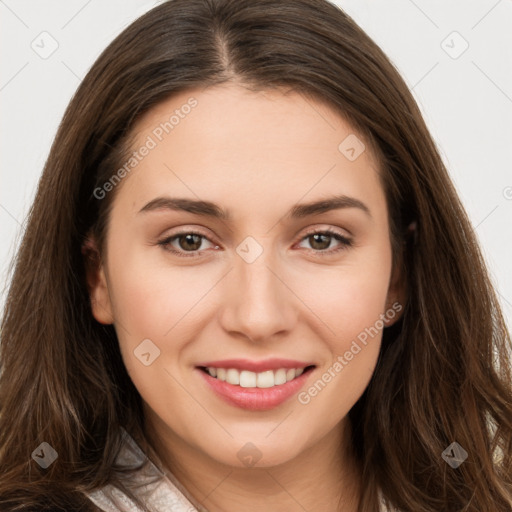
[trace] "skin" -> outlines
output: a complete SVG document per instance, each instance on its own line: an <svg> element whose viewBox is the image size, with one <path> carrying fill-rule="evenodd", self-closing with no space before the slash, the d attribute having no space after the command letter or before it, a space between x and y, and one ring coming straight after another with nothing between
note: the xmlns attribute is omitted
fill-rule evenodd
<svg viewBox="0 0 512 512"><path fill-rule="evenodd" d="M115 193L101 266L88 273L94 317L102 323L115 325L123 360L144 402L147 434L161 461L208 511L334 510L356 511L361 484L358 467L350 453L348 412L363 393L375 368L381 340L381 331L308 403L303 405L294 397L270 411L247 411L225 403L206 386L195 366L202 361L235 358L259 360L274 357L295 359L317 365L302 389L307 391L359 335L404 295L400 277L393 272L387 208L378 165L369 148L351 162L337 148L348 135L358 133L327 105L296 93L277 90L257 92L234 83L182 92L149 111L137 122L134 150L142 146L154 129L192 97L199 103L122 181ZM213 201L232 213L230 221L166 209L139 212L150 200L163 195ZM370 214L352 206L298 219L286 217L291 207L341 193L365 203ZM195 257L179 257L158 243L183 229L205 235ZM151 339L161 354L147 367L133 353L143 339ZM264 252L249 264L235 250L248 235L255 239ZM236 454L250 441L262 455L256 466L246 468ZM349 247L328 236L316 243L308 234L311 229L320 232L329 228L353 241ZM187 255L188 244L177 238L170 247Z"/></svg>

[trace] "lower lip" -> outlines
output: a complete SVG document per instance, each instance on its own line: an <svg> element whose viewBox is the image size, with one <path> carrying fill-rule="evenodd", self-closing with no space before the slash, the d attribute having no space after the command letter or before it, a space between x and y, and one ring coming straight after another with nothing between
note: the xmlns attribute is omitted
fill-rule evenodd
<svg viewBox="0 0 512 512"><path fill-rule="evenodd" d="M215 378L211 376L199 368L195 369L200 373L206 382L217 395L230 404L243 409L254 411L260 411L269 410L279 406L291 397L298 393L313 370L311 369L292 380L283 384L269 388L245 388L237 385L233 385Z"/></svg>

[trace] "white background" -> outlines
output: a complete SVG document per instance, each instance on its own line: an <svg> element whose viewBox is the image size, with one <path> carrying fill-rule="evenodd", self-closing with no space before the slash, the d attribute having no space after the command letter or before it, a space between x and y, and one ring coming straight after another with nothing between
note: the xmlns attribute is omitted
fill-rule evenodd
<svg viewBox="0 0 512 512"><path fill-rule="evenodd" d="M435 0L342 0L337 2L378 43L399 69L417 99L468 212L480 241L509 324L512 325L512 276L510 258L512 251L512 0L447 1ZM0 117L1 121L0 144L1 165L0 172L0 308L4 303L10 263L19 242L25 218L34 196L35 190L59 122L74 91L100 53L116 35L136 18L159 2L142 0L0 0ZM52 55L43 60L30 44L51 48L51 37L59 46ZM467 45L467 51L453 59ZM45 30L51 36L39 36Z"/></svg>

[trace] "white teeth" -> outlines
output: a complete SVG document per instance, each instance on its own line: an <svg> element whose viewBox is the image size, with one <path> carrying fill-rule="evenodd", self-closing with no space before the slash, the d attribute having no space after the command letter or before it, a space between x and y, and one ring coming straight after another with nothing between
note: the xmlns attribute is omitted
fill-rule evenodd
<svg viewBox="0 0 512 512"><path fill-rule="evenodd" d="M286 369L280 369L274 372L274 385L280 385L286 383Z"/></svg>
<svg viewBox="0 0 512 512"><path fill-rule="evenodd" d="M273 387L274 385L274 372L270 370L268 371L262 372L257 374L257 380L256 384L258 388L266 388Z"/></svg>
<svg viewBox="0 0 512 512"><path fill-rule="evenodd" d="M228 369L226 373L226 382L233 385L239 385L240 383L240 373L235 369Z"/></svg>
<svg viewBox="0 0 512 512"><path fill-rule="evenodd" d="M233 385L238 385L245 388L268 388L284 384L300 376L304 372L304 368L289 369L281 368L275 371L271 370L257 373L245 370L240 371L236 369L231 369L208 367L206 369L210 376L215 377L219 380L221 380Z"/></svg>
<svg viewBox="0 0 512 512"><path fill-rule="evenodd" d="M257 374L253 372L247 371L243 370L245 371L240 372L240 386L243 387L247 388L252 387L256 387L257 378ZM238 370L233 370L236 371Z"/></svg>

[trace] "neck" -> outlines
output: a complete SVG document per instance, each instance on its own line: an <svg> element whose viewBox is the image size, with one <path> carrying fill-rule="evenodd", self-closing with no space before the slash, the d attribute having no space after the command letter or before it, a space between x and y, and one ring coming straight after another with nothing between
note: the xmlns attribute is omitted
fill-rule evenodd
<svg viewBox="0 0 512 512"><path fill-rule="evenodd" d="M347 417L323 438L291 460L276 466L261 468L257 467L241 468L222 464L184 442L159 421L146 421L146 435L158 457L158 463L173 476L186 496L201 510L212 512L229 512L243 510L254 512L265 512L269 510L278 510L286 512L302 512L306 510L321 510L325 512L357 512L361 484L358 466L350 449L350 424Z"/></svg>

